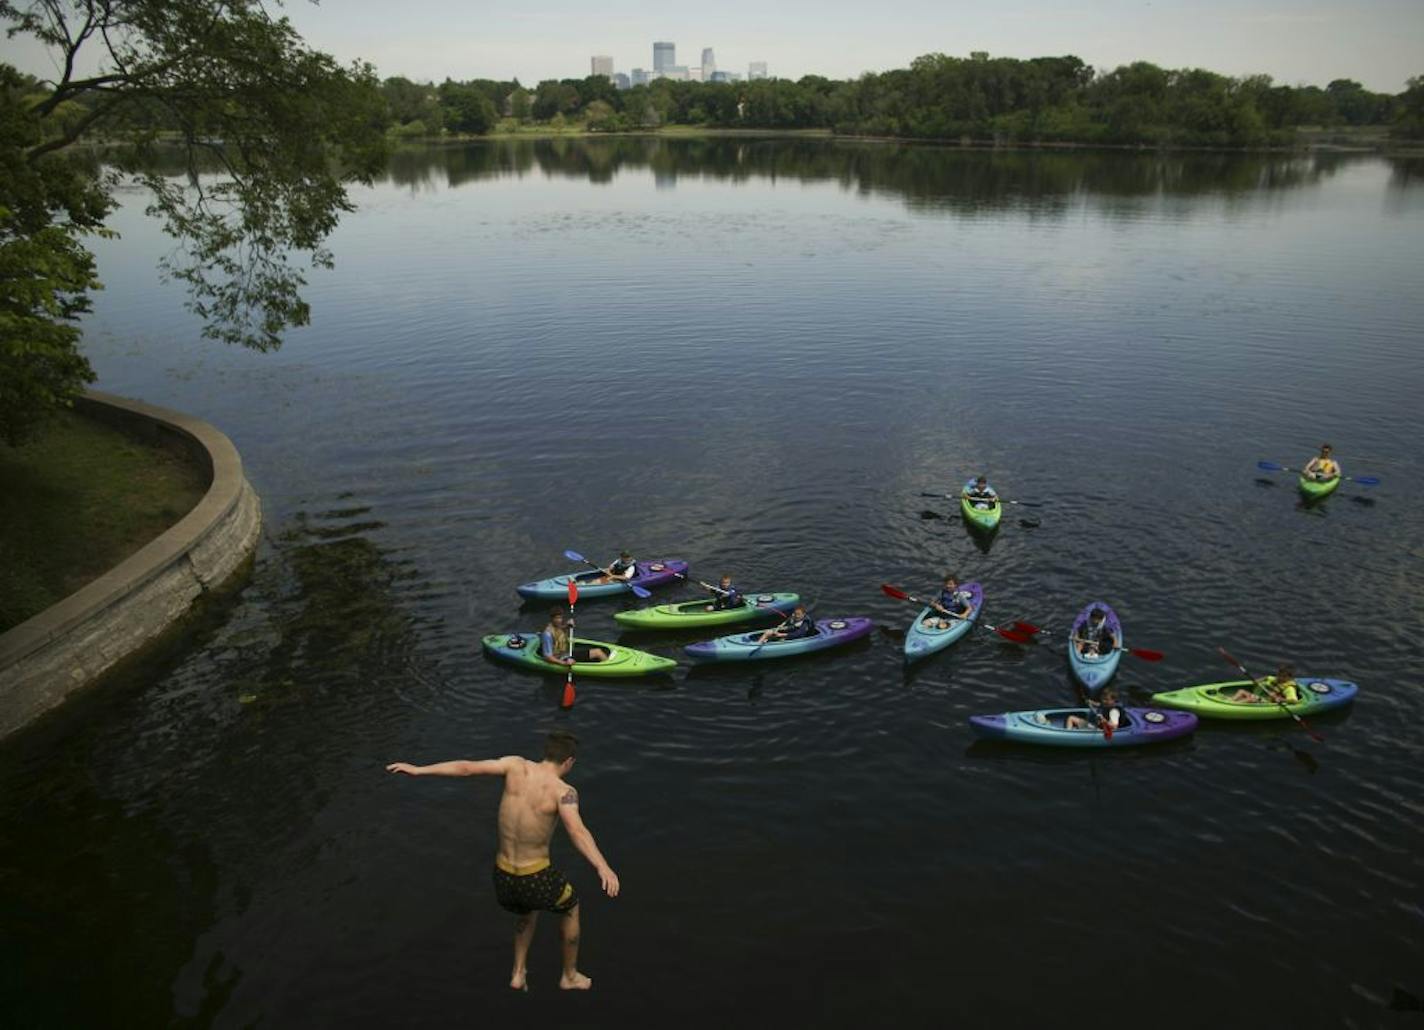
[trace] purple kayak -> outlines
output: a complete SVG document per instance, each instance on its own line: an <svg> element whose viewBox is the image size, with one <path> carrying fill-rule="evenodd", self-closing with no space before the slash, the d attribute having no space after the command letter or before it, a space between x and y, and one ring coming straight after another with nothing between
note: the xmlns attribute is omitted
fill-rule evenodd
<svg viewBox="0 0 1424 1030"><path fill-rule="evenodd" d="M771 640L760 644L761 631L730 635L688 645L684 649L691 658L703 661L739 661L773 659L808 653L841 645L866 636L872 628L872 620L864 617L817 620L815 635L788 640Z"/></svg>
<svg viewBox="0 0 1424 1030"><path fill-rule="evenodd" d="M631 593L630 583L646 588L667 584L686 574L689 564L677 558L635 562L636 573L630 581L603 583L588 582L600 577L601 573L591 570L585 572L569 573L517 586L517 592L523 597L531 600L566 601L569 580L578 580L580 599Z"/></svg>
<svg viewBox="0 0 1424 1030"><path fill-rule="evenodd" d="M1068 715L1088 716L1088 708L1063 708L1012 712L994 715L976 715L969 718L971 728L980 737L1059 747L1094 748L1117 748L1164 742L1189 735L1197 728L1198 720L1193 713L1163 709L1123 708L1121 722L1109 739L1100 728L1069 729L1066 725Z"/></svg>

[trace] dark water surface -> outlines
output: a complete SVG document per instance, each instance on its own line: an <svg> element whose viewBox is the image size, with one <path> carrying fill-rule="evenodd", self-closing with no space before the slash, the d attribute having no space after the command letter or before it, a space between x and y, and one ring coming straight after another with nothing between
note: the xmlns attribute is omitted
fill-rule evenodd
<svg viewBox="0 0 1424 1030"><path fill-rule="evenodd" d="M232 436L265 503L266 535L249 585L167 662L86 696L0 748L0 1023L11 1026L641 1025L679 1013L686 1023L1041 1024L1077 1011L1105 1025L1419 1025L1389 1008L1424 993L1424 727L1420 397L1424 390L1424 183L1420 165L1378 159L1005 153L741 140L493 145L402 153L336 234L337 270L313 276L314 324L269 356L207 344L153 266L168 244L132 203L105 248L89 347L105 389L206 416ZM630 683L583 681L574 710L558 711L559 685L484 660L480 634L542 624L512 585L563 570L565 547L606 558L622 545L816 600L818 616L873 615L873 638L838 655ZM1022 618L1060 629L1088 599L1113 603L1132 643L1168 652L1160 666L1124 659L1119 684L1130 695L1229 678L1218 643L1261 670L1287 657L1303 672L1357 679L1362 697L1347 715L1316 720L1320 746L1291 724L1205 725L1189 742L1097 756L973 744L967 715L1071 701L1063 658L1006 644L983 629L906 673L900 635L915 611L879 594L881 581L926 591L947 567L985 584L989 622ZM560 834L554 855L583 892L586 998L559 995L555 921L535 939L529 997L507 997L509 919L494 905L489 878L498 783L389 778L384 763L533 752L554 725L580 733L583 812L624 883L613 902ZM980 469L1009 497L1046 502L1038 529L1010 517L990 547L924 509ZM1351 471L1385 479L1303 510L1289 479L1258 473L1257 459L1300 462L1328 438ZM612 637L614 602L588 602L581 629ZM669 656L690 638L628 638Z"/></svg>

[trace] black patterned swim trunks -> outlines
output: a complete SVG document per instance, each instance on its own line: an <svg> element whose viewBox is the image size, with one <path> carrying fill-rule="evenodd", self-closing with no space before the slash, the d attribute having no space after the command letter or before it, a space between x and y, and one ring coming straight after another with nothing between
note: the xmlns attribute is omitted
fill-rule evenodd
<svg viewBox="0 0 1424 1030"><path fill-rule="evenodd" d="M492 874L496 898L499 904L508 911L521 915L536 911L547 911L564 914L579 903L575 888L547 860L517 869L498 859Z"/></svg>

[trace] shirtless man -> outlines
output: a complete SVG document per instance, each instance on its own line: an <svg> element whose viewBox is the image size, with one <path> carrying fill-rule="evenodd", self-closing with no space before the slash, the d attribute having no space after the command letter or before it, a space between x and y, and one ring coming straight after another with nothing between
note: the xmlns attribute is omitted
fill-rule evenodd
<svg viewBox="0 0 1424 1030"><path fill-rule="evenodd" d="M593 981L576 969L579 940L579 899L573 886L550 864L549 847L558 814L573 845L597 870L603 889L610 898L619 895L619 880L602 855L579 813L577 791L562 780L576 762L577 738L571 733L556 730L546 738L543 761L537 763L515 755L484 761L456 760L421 767L398 761L387 766L387 772L418 776L503 775L506 782L498 814L499 845L493 877L498 904L516 915L513 968L510 985L514 990L527 990L526 961L539 910L560 913L562 919L563 965L561 989L589 989Z"/></svg>

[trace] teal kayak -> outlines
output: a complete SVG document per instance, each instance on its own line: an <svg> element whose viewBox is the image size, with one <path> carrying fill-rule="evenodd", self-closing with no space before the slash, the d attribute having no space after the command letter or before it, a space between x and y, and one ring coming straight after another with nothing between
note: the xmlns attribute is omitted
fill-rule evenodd
<svg viewBox="0 0 1424 1030"><path fill-rule="evenodd" d="M736 607L724 609L714 609L710 598L657 606L615 613L614 618L622 626L639 629L675 629L739 623L770 615L782 615L792 611L800 599L798 593L779 593L743 594L746 603Z"/></svg>
<svg viewBox="0 0 1424 1030"><path fill-rule="evenodd" d="M927 627L924 620L931 617L940 618L940 613L928 606L922 609L906 633L904 652L906 661L916 661L946 648L967 634L980 613L984 602L982 586L977 583L962 584L961 588L972 595L971 610L966 619L952 620L947 628Z"/></svg>
<svg viewBox="0 0 1424 1030"><path fill-rule="evenodd" d="M1113 677L1120 661L1124 644L1122 628L1118 617L1111 607L1102 602L1093 602L1083 608L1073 622L1068 643L1068 656L1071 672L1080 684L1089 692L1095 694ZM1105 616L1105 625L1115 639L1117 648L1106 655L1083 656L1074 642L1081 628L1087 625L1093 608L1101 608Z"/></svg>
<svg viewBox="0 0 1424 1030"><path fill-rule="evenodd" d="M577 662L572 666L575 676L610 677L627 677L665 673L676 667L676 661L616 644L574 637L574 645L601 648L610 656L603 662ZM540 653L541 635L537 632L523 633L513 632L486 636L481 640L485 651L494 657L528 668L551 673L564 674L568 667L545 660Z"/></svg>
<svg viewBox="0 0 1424 1030"><path fill-rule="evenodd" d="M1014 741L1019 743L1072 748L1117 748L1163 742L1188 735L1197 728L1197 715L1187 712L1134 708L1122 708L1121 722L1110 738L1099 728L1068 729L1066 722L1068 715L1090 718L1089 709L1071 708L1011 712L995 715L976 715L969 718L972 731L982 738Z"/></svg>

